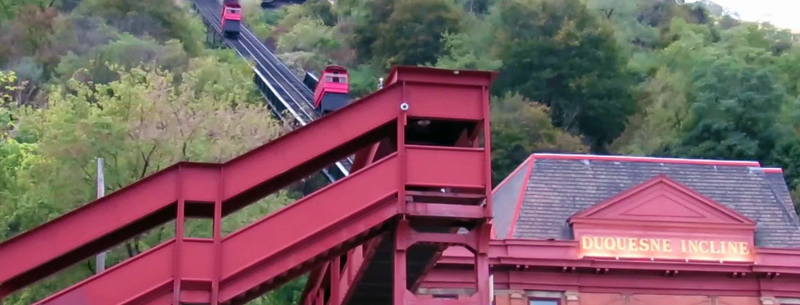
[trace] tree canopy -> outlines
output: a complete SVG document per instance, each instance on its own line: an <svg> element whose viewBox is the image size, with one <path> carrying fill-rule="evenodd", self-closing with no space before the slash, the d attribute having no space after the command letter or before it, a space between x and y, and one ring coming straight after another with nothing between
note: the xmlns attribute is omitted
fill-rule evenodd
<svg viewBox="0 0 800 305"><path fill-rule="evenodd" d="M500 71L491 92L493 182L499 182L533 152L604 153L715 159L757 160L764 166L781 166L796 203L800 197L800 34L764 23L744 22L715 6L674 0L343 0L309 0L302 4L262 10L258 0L242 0L246 24L298 75L334 64L349 68L351 93L358 98L372 92L392 64L419 65L456 69L479 69ZM235 52L205 45L205 28L188 1L62 0L0 0L0 241L54 218L95 198L95 159L103 157L108 193L180 160L222 161L278 137L286 128L273 118L251 82L252 70ZM4 304L30 304L93 274L93 265L88 260L11 296ZM223 230L226 234L300 197L290 189L272 195L224 219ZM174 224L167 224L109 250L110 265L127 259L174 236ZM305 280L301 277L251 304L288 305L298 303ZM210 236L210 221L193 220L186 226L189 236Z"/></svg>

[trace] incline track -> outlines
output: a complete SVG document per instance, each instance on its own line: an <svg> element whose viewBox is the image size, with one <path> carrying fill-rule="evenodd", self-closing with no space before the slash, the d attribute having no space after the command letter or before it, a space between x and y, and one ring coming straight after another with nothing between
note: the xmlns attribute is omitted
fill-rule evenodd
<svg viewBox="0 0 800 305"><path fill-rule="evenodd" d="M251 65L255 74L254 80L259 87L273 112L282 120L287 121L282 112L286 110L301 127L320 117L313 107L313 92L284 65L255 35L243 22L238 39L229 39L221 36L220 20L221 4L216 0L193 0L193 5L203 18L209 29L214 31L227 45L238 53L243 59L252 58L256 65ZM339 162L332 167L323 170L323 174L332 182L342 177L349 175L349 170L352 165L352 156Z"/></svg>

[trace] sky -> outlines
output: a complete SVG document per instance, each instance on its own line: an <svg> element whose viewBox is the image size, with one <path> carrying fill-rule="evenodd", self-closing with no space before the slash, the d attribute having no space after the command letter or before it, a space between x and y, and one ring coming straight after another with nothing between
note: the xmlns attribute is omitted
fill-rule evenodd
<svg viewBox="0 0 800 305"><path fill-rule="evenodd" d="M742 20L749 21L767 21L780 28L787 28L793 30L793 32L800 32L800 0L712 0L713 2L738 13Z"/></svg>

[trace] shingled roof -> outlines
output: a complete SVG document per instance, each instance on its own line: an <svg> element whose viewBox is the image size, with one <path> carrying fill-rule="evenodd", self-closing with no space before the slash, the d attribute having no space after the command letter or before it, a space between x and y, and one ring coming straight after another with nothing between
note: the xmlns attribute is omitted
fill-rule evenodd
<svg viewBox="0 0 800 305"><path fill-rule="evenodd" d="M756 245L761 247L800 248L800 222L794 208L781 169L761 167L758 162L612 156L560 154L533 154L495 189L493 197L495 224L495 238L542 239L572 239L572 233L567 221L570 216L661 174L696 191L705 196L736 211L757 223L755 238Z"/></svg>

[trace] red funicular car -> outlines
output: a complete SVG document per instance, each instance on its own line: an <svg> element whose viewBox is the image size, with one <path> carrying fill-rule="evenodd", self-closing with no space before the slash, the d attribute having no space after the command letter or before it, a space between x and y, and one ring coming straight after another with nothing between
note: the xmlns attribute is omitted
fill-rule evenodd
<svg viewBox="0 0 800 305"><path fill-rule="evenodd" d="M226 38L238 38L240 30L241 20L241 7L238 0L225 0L223 4L222 16L221 21L221 27L223 34Z"/></svg>
<svg viewBox="0 0 800 305"><path fill-rule="evenodd" d="M336 110L346 105L351 99L349 92L348 72L344 67L332 65L325 68L315 89L314 98L314 107L323 114L326 114Z"/></svg>

